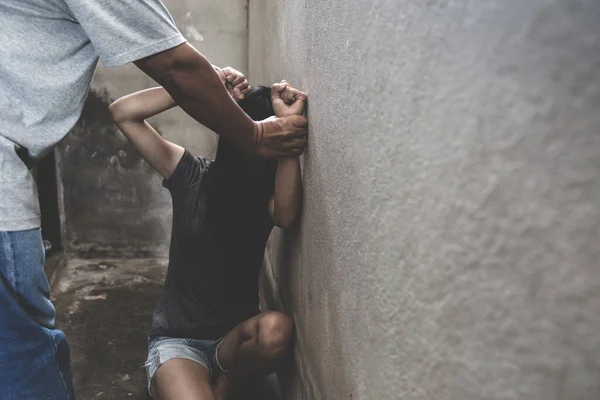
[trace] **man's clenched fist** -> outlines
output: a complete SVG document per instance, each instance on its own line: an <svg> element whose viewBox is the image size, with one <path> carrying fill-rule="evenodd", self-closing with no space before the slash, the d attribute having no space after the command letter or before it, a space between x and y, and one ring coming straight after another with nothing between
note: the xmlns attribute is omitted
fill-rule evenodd
<svg viewBox="0 0 600 400"><path fill-rule="evenodd" d="M257 123L257 135L258 155L267 158L278 157L302 154L307 143L307 131L308 121L305 117L298 115L292 115L280 118L272 117Z"/></svg>

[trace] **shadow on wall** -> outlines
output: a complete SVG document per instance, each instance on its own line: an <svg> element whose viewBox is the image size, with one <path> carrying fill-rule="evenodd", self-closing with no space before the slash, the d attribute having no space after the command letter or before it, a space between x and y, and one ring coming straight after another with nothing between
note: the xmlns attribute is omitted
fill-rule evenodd
<svg viewBox="0 0 600 400"><path fill-rule="evenodd" d="M328 387L326 383L319 381L326 375L324 369L336 370L337 381L332 384L337 387L338 393L345 393L343 398L352 399L355 392L354 384L343 357L354 350L344 348L343 338L348 332L341 332L338 313L341 300L336 290L329 290L333 279L337 279L328 268L334 264L335 254L332 230L329 224L330 218L324 198L327 192L322 177L310 162L310 153L304 156L305 165L311 165L311 168L304 168L303 179L306 185L304 207L310 210L301 220L299 224L285 231L277 229L271 236L266 256L266 261L261 278L261 300L265 309L279 310L293 316L296 326L296 331L293 357L277 374L286 399L327 399L326 393L320 393L320 388ZM321 351L328 348L326 355Z"/></svg>
<svg viewBox="0 0 600 400"><path fill-rule="evenodd" d="M90 90L81 118L71 132L61 143L57 150L60 188L63 200L62 209L64 220L64 241L67 252L78 257L86 258L97 257L158 257L166 255L171 213L170 198L162 187L160 178L135 150L113 123L108 108L111 102L109 94L106 90Z"/></svg>

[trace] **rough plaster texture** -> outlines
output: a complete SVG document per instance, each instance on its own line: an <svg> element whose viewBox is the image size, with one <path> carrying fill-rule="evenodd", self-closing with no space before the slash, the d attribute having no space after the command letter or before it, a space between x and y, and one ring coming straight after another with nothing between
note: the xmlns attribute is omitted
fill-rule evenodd
<svg viewBox="0 0 600 400"><path fill-rule="evenodd" d="M303 217L298 227L271 237L263 296L267 304L290 312L298 325L294 367L282 376L289 399L591 400L600 398L600 74L600 3L595 0L427 0L250 1L249 69L252 82L263 83L285 78L309 93L310 145L303 159L305 190Z"/></svg>
<svg viewBox="0 0 600 400"><path fill-rule="evenodd" d="M132 64L109 70L100 65L95 76L82 118L72 132L61 144L58 153L64 234L67 251L83 257L98 256L161 256L166 254L170 235L171 213L170 195L161 186L161 180L142 159L112 123L107 108L111 101L129 93L157 85ZM189 0L181 1L167 0L166 3L183 35L214 64L223 66L230 65L242 71L247 69L247 0L231 0L215 2L206 0ZM194 154L213 156L216 149L216 136L179 109L173 109L150 120L166 138L186 147Z"/></svg>

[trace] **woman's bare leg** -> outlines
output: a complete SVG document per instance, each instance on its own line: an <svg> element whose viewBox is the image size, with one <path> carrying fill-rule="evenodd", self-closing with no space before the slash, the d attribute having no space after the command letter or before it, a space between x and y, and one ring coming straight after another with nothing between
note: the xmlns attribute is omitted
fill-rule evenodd
<svg viewBox="0 0 600 400"><path fill-rule="evenodd" d="M205 367L193 361L186 359L172 359L163 364L156 372L152 381L151 386L152 398L155 400L215 400L210 373Z"/></svg>
<svg viewBox="0 0 600 400"><path fill-rule="evenodd" d="M227 372L218 376L215 385L216 400L223 400L227 398L228 388L246 382L262 378L275 371L288 353L291 345L294 329L293 319L283 313L270 311L260 314L242 323L230 331L225 337L218 351L218 360L222 368Z"/></svg>

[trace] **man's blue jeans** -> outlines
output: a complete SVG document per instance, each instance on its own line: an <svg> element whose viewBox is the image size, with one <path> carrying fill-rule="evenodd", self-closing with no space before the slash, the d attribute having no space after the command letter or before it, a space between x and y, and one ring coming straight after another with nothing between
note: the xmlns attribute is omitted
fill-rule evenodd
<svg viewBox="0 0 600 400"><path fill-rule="evenodd" d="M0 399L5 400L70 400L74 399L69 357L69 348L64 334L55 328L55 309L50 300L49 284L44 272L45 255L40 228L26 231L0 232Z"/></svg>

